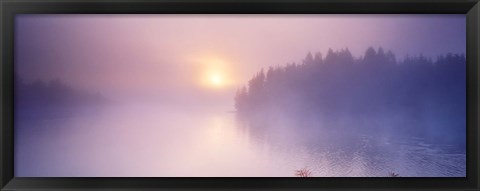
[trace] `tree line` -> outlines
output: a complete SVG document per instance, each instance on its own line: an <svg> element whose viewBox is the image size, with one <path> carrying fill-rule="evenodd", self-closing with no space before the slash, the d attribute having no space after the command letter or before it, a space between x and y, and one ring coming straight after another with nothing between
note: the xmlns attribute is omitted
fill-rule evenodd
<svg viewBox="0 0 480 191"><path fill-rule="evenodd" d="M239 115L249 117L260 117L277 113L288 113L288 116L312 117L344 115L360 117L376 117L389 112L411 120L416 118L423 119L433 116L454 119L452 124L460 124L465 117L466 85L466 55L449 53L444 55L440 55L435 59L421 55L413 56L407 56L403 59L399 60L392 51L386 51L382 48L375 49L370 46L360 58L354 58L348 48L335 51L330 48L325 57L319 52L314 54L308 53L301 63L288 63L283 66L263 68L250 79L246 85L238 89L234 98L236 111Z"/></svg>
<svg viewBox="0 0 480 191"><path fill-rule="evenodd" d="M106 98L99 93L92 93L76 89L64 83L59 79L49 80L51 81L38 80L31 82L25 82L18 74L14 74L14 100L15 112L20 116L26 116L24 115L40 117L43 116L57 115L59 113L54 109L62 109L64 114L68 110L72 110L77 107L91 105L99 105L107 103Z"/></svg>

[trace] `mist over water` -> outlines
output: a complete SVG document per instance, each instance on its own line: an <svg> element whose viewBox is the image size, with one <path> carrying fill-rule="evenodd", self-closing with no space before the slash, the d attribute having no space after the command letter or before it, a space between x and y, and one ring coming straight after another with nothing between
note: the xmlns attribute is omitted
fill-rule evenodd
<svg viewBox="0 0 480 191"><path fill-rule="evenodd" d="M73 117L31 120L17 120L15 131L15 175L22 177L41 177L46 176L85 177L117 177L158 176L162 177L181 176L256 176L289 177L294 176L295 170L307 167L312 170L314 176L386 176L392 171L404 176L465 176L465 152L459 152L458 146L451 144L437 144L420 137L400 137L391 134L373 133L329 132L310 141L308 132L301 132L285 123L267 132L259 132L260 129L239 123L234 114L219 110L184 110L175 106L157 105L137 105L133 104L98 108L86 108Z"/></svg>
<svg viewBox="0 0 480 191"><path fill-rule="evenodd" d="M292 177L305 168L315 177L383 177L397 175L404 177L466 177L466 98L465 15L319 15L315 16L247 15L193 16L161 15L20 15L16 17L15 52L15 101L14 126L15 176L20 177Z"/></svg>
<svg viewBox="0 0 480 191"><path fill-rule="evenodd" d="M111 100L99 93L93 94L81 91L64 84L59 80L44 82L25 83L20 76L16 76L15 129L15 175L21 177L214 177L284 177L295 176L298 169L308 169L316 177L384 177L393 174L410 177L462 177L466 176L465 113L465 56L448 54L434 62L418 57L397 63L381 51L372 53L373 58L353 59L346 49L340 52L330 52L324 61L320 55L314 59L309 53L303 64L272 68L264 75L263 69L248 82L248 88L242 88L230 99L232 103L230 107L221 100L202 100L201 96L180 93L169 99L161 99L148 96ZM382 70L379 75L370 75L371 71ZM335 65L329 62L343 60Z"/></svg>
<svg viewBox="0 0 480 191"><path fill-rule="evenodd" d="M99 108L91 108L83 114L71 118L43 120L17 124L16 135L23 138L17 142L17 175L24 176L277 176L292 173L275 167L269 157L270 153L261 151L267 148L254 146L248 135L235 126L234 114L221 110L185 110L177 106L133 104Z"/></svg>
<svg viewBox="0 0 480 191"><path fill-rule="evenodd" d="M202 100L201 96L180 93L175 97L161 99L149 96L138 97L132 96L114 101L99 93L93 94L75 89L57 80L46 82L40 81L25 83L20 76L16 76L15 145L15 175L21 177L236 177L286 177L295 176L298 169L308 169L314 177L384 177L393 174L410 177L462 177L466 175L465 115L464 56L450 54L434 62L418 57L398 63L382 53L373 52L373 58L353 59L346 50L339 52L330 52L324 61L320 55L314 59L309 53L303 64L272 68L265 74L261 71L248 82L248 89L242 88L230 99L232 103L230 107L221 100ZM374 70L382 70L380 75L369 75ZM343 60L335 65L329 62ZM355 83L360 87L354 87L349 83ZM377 59L382 65L374 64ZM341 77L335 73L346 75ZM360 70L366 67L370 70Z"/></svg>

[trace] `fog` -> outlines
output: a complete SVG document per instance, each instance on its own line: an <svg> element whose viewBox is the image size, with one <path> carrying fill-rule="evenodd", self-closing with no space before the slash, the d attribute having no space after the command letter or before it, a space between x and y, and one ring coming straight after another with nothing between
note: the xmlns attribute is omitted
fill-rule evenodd
<svg viewBox="0 0 480 191"><path fill-rule="evenodd" d="M163 94L171 89L189 94L204 91L198 84L206 67L221 67L221 72L228 76L231 82L228 87L224 87L223 97L231 97L228 93L242 85L249 77L263 67L281 65L292 62L300 62L307 52L322 52L326 54L329 48L336 50L348 47L355 57L360 57L369 46L386 48L393 51L401 58L408 54L413 55L421 54L433 57L450 52L465 53L465 15L288 15L101 15L18 15L15 24L16 71L28 81L39 79L49 80L59 78L73 86L94 91L100 91L113 97L136 93Z"/></svg>
<svg viewBox="0 0 480 191"><path fill-rule="evenodd" d="M465 50L466 28L464 15L187 15L18 15L15 25L15 175L21 177L109 177L265 176L298 176L298 170L305 169L313 176L369 177L388 176L464 177L466 173L466 117Z"/></svg>

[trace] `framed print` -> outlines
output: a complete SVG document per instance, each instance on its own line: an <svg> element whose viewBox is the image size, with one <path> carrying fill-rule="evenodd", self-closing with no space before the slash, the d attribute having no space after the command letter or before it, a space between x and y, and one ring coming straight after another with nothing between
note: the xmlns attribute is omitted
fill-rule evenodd
<svg viewBox="0 0 480 191"><path fill-rule="evenodd" d="M134 189L301 189L370 189L429 190L442 189L461 190L478 189L478 10L477 1L270 1L58 1L43 0L39 1L1 1L2 17L2 113L0 186L2 190L36 189Z"/></svg>

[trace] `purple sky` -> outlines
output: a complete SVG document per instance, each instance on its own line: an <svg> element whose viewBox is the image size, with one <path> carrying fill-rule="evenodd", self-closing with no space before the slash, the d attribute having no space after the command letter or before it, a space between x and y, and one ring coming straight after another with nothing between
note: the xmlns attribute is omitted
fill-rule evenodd
<svg viewBox="0 0 480 191"><path fill-rule="evenodd" d="M263 67L282 65L288 62L300 62L309 51L326 53L329 48L336 49L349 48L355 57L360 57L369 46L378 47L393 51L401 59L407 54L414 55L422 54L435 57L439 54L448 53L465 53L466 45L466 20L464 15L21 15L16 17L15 70L27 80L61 78L64 82L81 88L114 93L137 92L161 92L174 90L182 93L203 92L201 81L209 67L218 71L229 82L222 90L230 92L247 81L256 72Z"/></svg>

